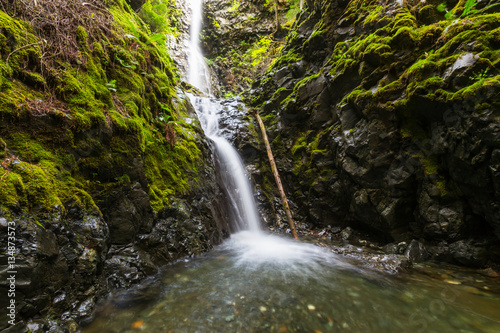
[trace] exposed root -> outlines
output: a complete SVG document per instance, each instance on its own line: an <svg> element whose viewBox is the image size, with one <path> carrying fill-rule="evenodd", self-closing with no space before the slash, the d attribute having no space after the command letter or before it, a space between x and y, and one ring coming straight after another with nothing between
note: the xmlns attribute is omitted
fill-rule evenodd
<svg viewBox="0 0 500 333"><path fill-rule="evenodd" d="M174 128L169 124L168 123L165 127L165 138L167 142L173 150L176 140L176 134Z"/></svg>
<svg viewBox="0 0 500 333"><path fill-rule="evenodd" d="M41 115L48 114L52 114L61 112L65 114L70 114L70 111L66 104L56 99L40 100L42 99L36 99L34 100L28 100L28 106L31 113Z"/></svg>

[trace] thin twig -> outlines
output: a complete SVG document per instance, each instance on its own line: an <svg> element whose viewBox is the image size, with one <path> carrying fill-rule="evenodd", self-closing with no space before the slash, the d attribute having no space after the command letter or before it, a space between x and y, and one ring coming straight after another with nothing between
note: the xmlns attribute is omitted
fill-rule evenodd
<svg viewBox="0 0 500 333"><path fill-rule="evenodd" d="M0 176L0 182L4 180L4 178L10 173L7 169L6 172L1 178Z"/></svg>
<svg viewBox="0 0 500 333"><path fill-rule="evenodd" d="M8 62L11 55L18 51L27 47L43 43L44 42L43 40L38 42L25 45L11 52L7 57L6 61L6 65L8 65Z"/></svg>

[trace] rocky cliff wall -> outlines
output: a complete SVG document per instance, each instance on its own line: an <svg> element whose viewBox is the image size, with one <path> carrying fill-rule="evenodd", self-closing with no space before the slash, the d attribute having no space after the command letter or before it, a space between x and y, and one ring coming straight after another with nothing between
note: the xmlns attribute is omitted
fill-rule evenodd
<svg viewBox="0 0 500 333"><path fill-rule="evenodd" d="M201 36L204 53L210 67L220 83L220 95L228 97L240 93L249 87L257 76L263 74L276 57L289 28L294 19L294 15L298 10L298 0L292 0L268 1L260 0L240 1L236 0L210 0L204 2L204 14L203 31ZM276 2L278 11L277 10L278 26L276 20L274 8Z"/></svg>
<svg viewBox="0 0 500 333"><path fill-rule="evenodd" d="M339 227L350 226L383 243L419 240L425 243L433 258L462 264L479 266L499 261L500 211L500 112L500 52L500 4L496 1L336 1L310 1L288 36L281 54L265 75L255 82L247 95L247 101L257 109L266 123L279 169L299 222L310 222L313 227L339 231ZM270 198L275 198L272 176L263 157L260 162L260 189ZM279 212L278 204L272 203L275 211Z"/></svg>
<svg viewBox="0 0 500 333"><path fill-rule="evenodd" d="M0 290L0 330L25 332L28 327L31 332L61 331L62 327L72 332L92 317L97 301L111 291L126 288L157 271L159 266L184 256L198 254L219 243L225 235L224 214L220 207L221 194L216 182L212 154L193 110L183 92L181 81L165 46L165 29L174 29L174 25L154 26L154 10L139 15L124 0L73 2L53 0L26 3L15 1L1 2L0 11L0 242L1 251ZM15 297L7 297L10 286L7 277L15 276ZM7 316L11 299L15 301L13 327ZM176 10L169 6L155 10Z"/></svg>

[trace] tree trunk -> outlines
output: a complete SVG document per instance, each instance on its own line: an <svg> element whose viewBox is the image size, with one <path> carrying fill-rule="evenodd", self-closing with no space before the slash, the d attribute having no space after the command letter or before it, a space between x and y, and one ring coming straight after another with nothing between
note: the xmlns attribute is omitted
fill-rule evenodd
<svg viewBox="0 0 500 333"><path fill-rule="evenodd" d="M270 145L268 139L266 132L265 127L258 113L254 111L254 114L259 124L265 145L272 171L280 194L282 202L283 207L286 213L287 218L292 234L295 239L299 239L296 231L295 226L289 206L280 178L274 159Z"/></svg>

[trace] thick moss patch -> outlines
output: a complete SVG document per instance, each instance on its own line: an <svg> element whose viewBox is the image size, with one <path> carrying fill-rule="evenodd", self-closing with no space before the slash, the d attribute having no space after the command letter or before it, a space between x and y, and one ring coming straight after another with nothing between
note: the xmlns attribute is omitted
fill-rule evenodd
<svg viewBox="0 0 500 333"><path fill-rule="evenodd" d="M71 35L78 50L76 58L68 58L61 54L46 54L41 51L46 42L37 27L0 11L0 135L5 145L2 155L0 208L7 210L23 210L38 213L52 212L58 206L62 211L75 205L86 210L100 211L94 203L107 196L108 192L127 183L139 181L148 188L153 208L157 211L168 205L172 197L185 195L196 183L201 154L194 126L183 122L186 117L185 105L175 92L178 76L163 39L150 33L150 28L124 0L109 2L109 10L114 21L109 29L96 30L85 25L76 26Z"/></svg>

